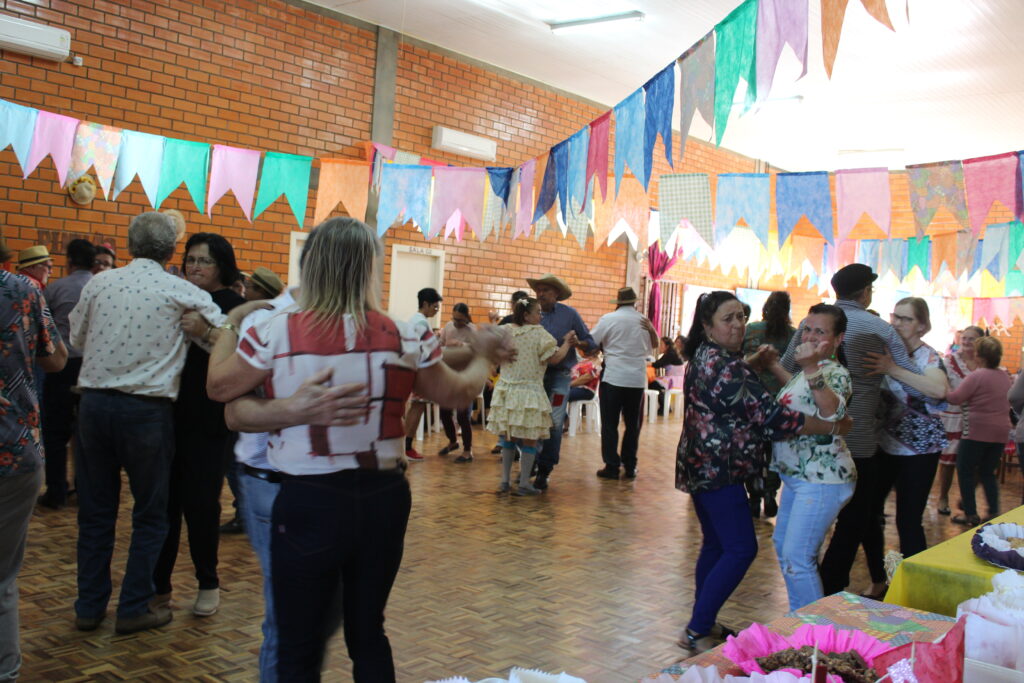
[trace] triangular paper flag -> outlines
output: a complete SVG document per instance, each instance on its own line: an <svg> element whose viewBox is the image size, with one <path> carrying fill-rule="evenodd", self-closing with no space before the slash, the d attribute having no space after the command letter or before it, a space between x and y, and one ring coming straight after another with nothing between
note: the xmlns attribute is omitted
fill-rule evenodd
<svg viewBox="0 0 1024 683"><path fill-rule="evenodd" d="M661 230L663 239L667 240L668 236L679 224L681 220L686 219L706 243L711 244L714 238L710 187L708 176L702 173L693 174L671 174L661 176L659 180L659 202Z"/></svg>
<svg viewBox="0 0 1024 683"><path fill-rule="evenodd" d="M487 173L483 168L436 167L434 171L434 180L433 203L431 218L431 238L445 225L457 210L460 214L460 218L453 226L457 241L461 241L463 219L478 237L482 232L481 225L483 214L484 192L488 180Z"/></svg>
<svg viewBox="0 0 1024 683"><path fill-rule="evenodd" d="M28 177L46 156L51 156L58 175L60 186L64 186L68 172L75 135L80 120L74 118L55 114L41 110L36 120L27 166L24 170L24 178Z"/></svg>
<svg viewBox="0 0 1024 683"><path fill-rule="evenodd" d="M839 239L845 239L853 228L859 221L862 215L866 213L887 236L890 232L891 212L891 199L888 168L867 168L865 169L851 169L835 171Z"/></svg>
<svg viewBox="0 0 1024 683"><path fill-rule="evenodd" d="M834 63L836 58L847 6L849 0L822 0L821 7L823 50L824 67L829 78L831 78ZM894 30L886 9L885 0L860 0L868 13L889 29Z"/></svg>
<svg viewBox="0 0 1024 683"><path fill-rule="evenodd" d="M259 216L283 194L286 198L299 227L303 226L308 200L310 176L312 165L312 157L271 152L267 152L264 156L259 188L255 208L255 217Z"/></svg>
<svg viewBox="0 0 1024 683"><path fill-rule="evenodd" d="M157 194L159 190L165 137L132 131L124 130L114 177L113 200L117 199L120 194L131 182L137 174L152 208L158 207Z"/></svg>
<svg viewBox="0 0 1024 683"><path fill-rule="evenodd" d="M568 145L568 166L567 170L568 204L570 211L583 206L587 196L587 164L589 144L590 126L586 126L569 138Z"/></svg>
<svg viewBox="0 0 1024 683"><path fill-rule="evenodd" d="M377 213L377 225L378 235L382 236L402 215L402 223L413 221L425 236L430 226L430 214L431 184L434 167L425 165L384 164L381 173L381 190Z"/></svg>
<svg viewBox="0 0 1024 683"><path fill-rule="evenodd" d="M926 164L907 166L908 184L911 208L914 214L916 236L921 237L925 233L938 208L945 206L955 217L964 230L969 226L962 161L947 161Z"/></svg>
<svg viewBox="0 0 1024 683"><path fill-rule="evenodd" d="M231 189L246 218L252 221L251 212L254 199L260 160L260 151L231 147L217 144L213 146L212 152L207 207L208 212Z"/></svg>
<svg viewBox="0 0 1024 683"><path fill-rule="evenodd" d="M647 186L644 161L645 116L644 93L643 88L639 88L614 108L616 127L614 167L616 182L616 192L618 194L625 168L628 165L633 174L639 179L645 189Z"/></svg>
<svg viewBox="0 0 1024 683"><path fill-rule="evenodd" d="M716 144L720 146L733 105L733 99L741 77L747 84L744 112L756 98L755 44L756 40L757 0L746 0L732 12L715 27L716 41L715 68L715 119L714 123Z"/></svg>
<svg viewBox="0 0 1024 683"><path fill-rule="evenodd" d="M966 190L971 229L977 235L984 224L994 202L998 200L1017 217L1022 215L1020 165L1016 154L1012 152L990 156L963 160L964 179Z"/></svg>
<svg viewBox="0 0 1024 683"><path fill-rule="evenodd" d="M610 110L590 123L590 130L587 157L586 177L585 182L588 187L593 187L595 192L600 187L602 199L607 197L610 121L612 112ZM597 177L597 186L591 185L591 180Z"/></svg>
<svg viewBox="0 0 1024 683"><path fill-rule="evenodd" d="M672 142L672 117L675 101L675 63L673 62L652 78L643 87L645 94L644 165L644 178L648 179L652 178L653 158L653 150L658 134L662 136L665 156L669 166L673 167Z"/></svg>
<svg viewBox="0 0 1024 683"><path fill-rule="evenodd" d="M370 168L367 162L347 159L320 159L320 172L314 216L314 224L320 224L341 203L348 215L363 222L366 218L370 177Z"/></svg>
<svg viewBox="0 0 1024 683"><path fill-rule="evenodd" d="M204 213L206 188L210 156L210 144L167 138L165 142L158 195L157 194L156 209L160 207L164 200L184 182L199 213Z"/></svg>
<svg viewBox="0 0 1024 683"><path fill-rule="evenodd" d="M710 32L685 52L678 60L681 74L680 85L681 96L680 105L680 128L679 159L683 160L688 134L695 111L700 111L702 117L710 126L714 127L715 105L715 71L714 32Z"/></svg>
<svg viewBox="0 0 1024 683"><path fill-rule="evenodd" d="M93 167L105 197L109 198L115 170L119 156L122 136L122 129L86 122L80 122L76 130L74 144L67 179L70 184Z"/></svg>
<svg viewBox="0 0 1024 683"><path fill-rule="evenodd" d="M9 145L11 145L25 177L27 176L26 168L31 148L33 135L39 110L0 100L0 150L4 149Z"/></svg>
<svg viewBox="0 0 1024 683"><path fill-rule="evenodd" d="M828 172L821 171L802 173L779 173L776 177L776 208L779 246L784 243L799 220L805 216L829 243L833 242L833 225L831 192Z"/></svg>
<svg viewBox="0 0 1024 683"><path fill-rule="evenodd" d="M1009 232L1014 223L1009 223L993 224L986 227L983 247L981 257L981 268L988 270L996 280L1003 280L1009 268Z"/></svg>
<svg viewBox="0 0 1024 683"><path fill-rule="evenodd" d="M770 213L770 189L769 176L765 174L718 174L715 233L716 245L726 238L741 217L765 247L768 243L768 225Z"/></svg>
<svg viewBox="0 0 1024 683"><path fill-rule="evenodd" d="M772 84L776 68L784 47L788 43L802 65L801 77L807 74L808 16L808 0L761 0L758 7L756 49L757 96L759 101L767 100Z"/></svg>
<svg viewBox="0 0 1024 683"><path fill-rule="evenodd" d="M537 160L532 158L521 166L519 172L519 200L513 239L522 236L529 236L533 219L533 189Z"/></svg>

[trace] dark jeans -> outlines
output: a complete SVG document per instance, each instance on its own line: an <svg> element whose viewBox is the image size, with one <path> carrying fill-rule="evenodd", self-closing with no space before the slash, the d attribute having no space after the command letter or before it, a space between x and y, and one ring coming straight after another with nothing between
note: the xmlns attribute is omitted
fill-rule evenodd
<svg viewBox="0 0 1024 683"><path fill-rule="evenodd" d="M168 531L153 575L157 594L171 593L171 578L178 554L183 516L188 526L189 549L199 589L210 589L220 587L217 572L220 517L221 513L220 498L224 480L223 455L226 437L222 435L212 436L180 422L176 427L174 458L171 465L167 507Z"/></svg>
<svg viewBox="0 0 1024 683"><path fill-rule="evenodd" d="M45 374L45 387L42 402L42 438L46 456L45 466L46 495L53 503L63 503L66 499L68 491L67 472L67 445L75 435L75 412L79 397L70 390L78 383L78 377L82 362L82 358L69 358L64 368L58 372Z"/></svg>
<svg viewBox="0 0 1024 683"><path fill-rule="evenodd" d="M620 464L628 470L635 470L637 463L637 454L639 437L642 423L642 411L645 388L629 388L601 382L599 389L600 397L602 457L606 466L618 469ZM619 427L620 415L625 426L621 448L621 458L619 451Z"/></svg>
<svg viewBox="0 0 1024 683"><path fill-rule="evenodd" d="M341 605L344 633L355 681L384 682L396 680L391 650L384 628L384 609L401 562L411 501L407 479L400 473L365 470L346 470L333 474L285 478L274 504L271 547L273 601L278 632L278 674L280 681L318 681L331 625L337 623L337 615L331 613ZM340 603L336 599L339 590L343 593Z"/></svg>
<svg viewBox="0 0 1024 683"><path fill-rule="evenodd" d="M121 483L120 469L125 468L134 500L131 542L117 612L122 618L144 614L154 593L153 570L167 531L167 502L168 480L174 444L173 411L171 400L141 397L109 391L85 390L80 403L80 450L75 454L79 503L78 520L78 598L75 604L76 614L83 617L98 617L104 614L112 591L110 572Z"/></svg>
<svg viewBox="0 0 1024 683"><path fill-rule="evenodd" d="M885 576L884 561L884 533L882 517L886 500L891 490L895 487L897 498L896 523L899 535L901 553L906 558L925 550L928 546L922 523L922 519L937 469L940 453L912 455L894 455L879 451L877 455L878 463L874 494L869 513L868 526L863 542L867 563L872 577Z"/></svg>
<svg viewBox="0 0 1024 683"><path fill-rule="evenodd" d="M453 415L457 418L462 437L463 450L470 450L472 447L472 441L473 437L471 419L471 409L467 408L454 411L451 409L440 408L440 419L445 433L450 443L457 443L458 440Z"/></svg>
<svg viewBox="0 0 1024 683"><path fill-rule="evenodd" d="M692 498L703 534L703 541L696 567L696 590L692 616L688 628L698 634L708 634L715 623L720 609L738 586L757 554L758 546L744 488L740 483L719 489L693 493Z"/></svg>
<svg viewBox="0 0 1024 683"><path fill-rule="evenodd" d="M1003 450L1005 445L1001 443L985 442L968 439L961 439L958 448L956 466L961 497L961 506L966 516L977 515L975 491L979 479L988 504L988 517L994 517L1000 514L999 495L999 488L996 474Z"/></svg>
<svg viewBox="0 0 1024 683"><path fill-rule="evenodd" d="M560 449L564 426L567 416L569 388L571 380L571 372L565 369L553 370L549 369L545 374L544 381L544 388L552 407L552 427L548 436L538 448L537 465L539 472L550 473L560 460Z"/></svg>
<svg viewBox="0 0 1024 683"><path fill-rule="evenodd" d="M854 458L857 471L858 481L852 497L839 513L831 540L822 560L820 566L824 595L828 596L844 590L850 581L850 573L859 547L865 538L870 520L871 508L875 490L873 482L876 476L878 465L877 455L870 458ZM885 582L886 577L884 571L879 575L872 575L871 580L877 583Z"/></svg>
<svg viewBox="0 0 1024 683"><path fill-rule="evenodd" d="M595 396L594 391L584 386L579 386L577 387L571 387L568 396L568 400L570 403L580 401L587 401L592 400Z"/></svg>

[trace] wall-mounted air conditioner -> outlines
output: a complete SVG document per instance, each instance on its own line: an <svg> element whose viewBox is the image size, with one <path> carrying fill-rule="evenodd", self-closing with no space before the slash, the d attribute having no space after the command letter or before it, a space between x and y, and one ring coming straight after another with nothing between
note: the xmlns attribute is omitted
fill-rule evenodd
<svg viewBox="0 0 1024 683"><path fill-rule="evenodd" d="M67 30L21 19L8 15L0 14L0 49L33 56L54 61L63 61L69 57L71 44L71 34Z"/></svg>
<svg viewBox="0 0 1024 683"><path fill-rule="evenodd" d="M439 150L446 151L486 161L494 161L496 157L497 143L493 140L437 125L433 128L432 147Z"/></svg>

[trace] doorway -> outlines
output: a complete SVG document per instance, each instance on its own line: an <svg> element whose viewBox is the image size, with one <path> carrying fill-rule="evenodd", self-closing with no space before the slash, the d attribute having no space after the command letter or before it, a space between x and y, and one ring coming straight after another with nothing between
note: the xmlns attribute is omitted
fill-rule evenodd
<svg viewBox="0 0 1024 683"><path fill-rule="evenodd" d="M443 295L444 259L444 251L422 247L396 244L392 246L390 293L387 310L390 315L397 320L408 320L417 310L417 291L430 286ZM440 326L437 316L429 321L432 328Z"/></svg>

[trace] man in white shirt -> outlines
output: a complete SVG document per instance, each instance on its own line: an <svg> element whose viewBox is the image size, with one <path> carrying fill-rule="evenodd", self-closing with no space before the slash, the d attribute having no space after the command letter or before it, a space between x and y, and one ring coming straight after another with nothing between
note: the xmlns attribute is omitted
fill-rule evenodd
<svg viewBox="0 0 1024 683"><path fill-rule="evenodd" d="M435 288L425 288L418 291L417 296L418 309L408 321L408 325L421 337L424 332L432 330L429 320L437 315L443 299ZM405 439L405 453L407 458L414 462L423 460L423 456L413 446L413 441L428 402L412 393L410 397L409 407L405 417L406 434Z"/></svg>
<svg viewBox="0 0 1024 683"><path fill-rule="evenodd" d="M591 335L604 354L604 367L598 393L602 427L602 456L605 466L596 473L601 478L618 479L621 466L625 477L632 480L636 475L638 442L642 421L642 409L647 383L647 359L653 353L658 341L656 332L650 321L634 308L637 297L631 286L619 289L616 301L617 309L603 316L591 331ZM620 457L618 438L620 415L625 425Z"/></svg>
<svg viewBox="0 0 1024 683"><path fill-rule="evenodd" d="M172 619L169 608L149 606L154 594L153 570L167 531L168 476L174 445L172 402L176 398L189 340L184 329L212 330L205 322L200 326L188 326L183 315L194 310L213 326L225 319L209 294L184 279L165 273L164 266L174 253L176 234L173 218L151 211L133 218L129 228L129 250L133 259L127 266L95 275L84 287L79 301L69 316L71 345L82 351L83 361L79 379L82 395L79 412L81 452L75 455L79 501L78 578L79 595L75 605L77 629L94 631L104 618L111 591L110 563L114 545L122 467L127 473L134 500L132 538L117 611L116 632L129 633L164 625Z"/></svg>

